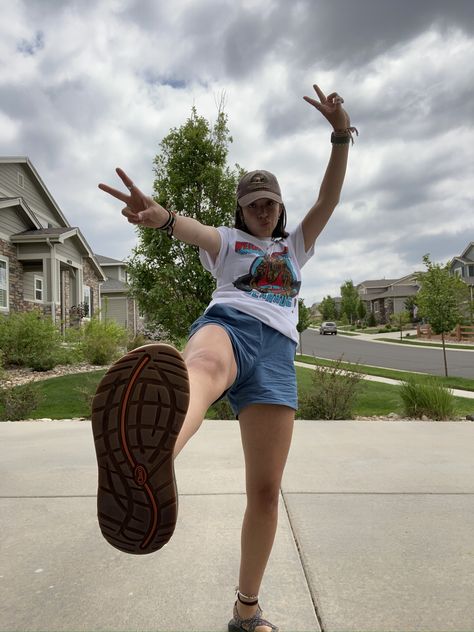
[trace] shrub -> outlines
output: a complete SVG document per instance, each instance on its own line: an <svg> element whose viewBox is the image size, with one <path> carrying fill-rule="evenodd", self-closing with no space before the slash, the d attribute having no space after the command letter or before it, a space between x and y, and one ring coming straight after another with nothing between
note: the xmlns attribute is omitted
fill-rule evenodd
<svg viewBox="0 0 474 632"><path fill-rule="evenodd" d="M27 418L38 406L42 400L42 396L37 387L32 383L28 383L8 390L4 389L0 390L0 420L16 421Z"/></svg>
<svg viewBox="0 0 474 632"><path fill-rule="evenodd" d="M362 382L362 376L359 371L357 363L346 368L342 368L342 356L330 367L316 366L312 379L312 385L307 394L300 399L299 417L306 419L352 419L354 415L353 410L356 398L363 386Z"/></svg>
<svg viewBox="0 0 474 632"><path fill-rule="evenodd" d="M119 355L127 340L127 331L113 320L99 320L96 316L84 325L84 333L83 338L80 344L81 349L87 362L96 365L105 365L111 363Z"/></svg>
<svg viewBox="0 0 474 632"><path fill-rule="evenodd" d="M226 397L212 404L212 409L214 413L213 419L224 420L235 420L235 415L232 410L231 406Z"/></svg>
<svg viewBox="0 0 474 632"><path fill-rule="evenodd" d="M456 409L454 396L451 391L442 385L434 378L430 378L424 383L417 382L415 378L410 378L403 382L400 388L400 395L402 399L405 415L415 418L420 418L424 415L432 419L439 420L445 420L452 419L455 414Z"/></svg>
<svg viewBox="0 0 474 632"><path fill-rule="evenodd" d="M377 324L376 318L374 313L372 312L370 312L368 317L367 320L367 325L370 327L375 327Z"/></svg>
<svg viewBox="0 0 474 632"><path fill-rule="evenodd" d="M151 341L141 332L137 332L135 336L129 339L127 343L127 350L130 351L150 343Z"/></svg>
<svg viewBox="0 0 474 632"><path fill-rule="evenodd" d="M29 367L39 371L50 370L59 363L58 359L61 347L61 337L59 331L49 317L44 317L38 310L28 312L14 313L0 320L0 346L4 354L4 363Z"/></svg>

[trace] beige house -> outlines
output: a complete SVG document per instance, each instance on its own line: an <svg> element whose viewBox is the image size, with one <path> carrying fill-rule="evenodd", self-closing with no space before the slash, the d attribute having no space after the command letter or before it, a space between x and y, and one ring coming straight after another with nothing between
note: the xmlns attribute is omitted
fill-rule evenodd
<svg viewBox="0 0 474 632"><path fill-rule="evenodd" d="M390 279L368 280L361 283L356 286L358 292L361 300L365 302L368 313L373 312L378 321L382 323L388 322L390 315L399 313L406 310L405 302L408 298L416 295L421 288L416 279L417 272L415 272L398 279Z"/></svg>
<svg viewBox="0 0 474 632"><path fill-rule="evenodd" d="M107 280L104 272L79 228L70 225L30 161L27 157L0 157L0 314L39 308L45 314L50 314L54 322L64 327L68 326L78 305L83 305L86 317L92 316L100 307L100 284Z"/></svg>
<svg viewBox="0 0 474 632"><path fill-rule="evenodd" d="M129 296L129 290L126 266L125 262L96 254L96 258L107 276L107 280L101 285L101 316L107 318L112 319L124 327L136 333L143 323L143 319L139 314L137 304L135 300Z"/></svg>
<svg viewBox="0 0 474 632"><path fill-rule="evenodd" d="M469 286L470 290L471 300L473 300L474 290L474 242L470 242L460 256L454 257L450 263L450 269L452 274L456 274Z"/></svg>

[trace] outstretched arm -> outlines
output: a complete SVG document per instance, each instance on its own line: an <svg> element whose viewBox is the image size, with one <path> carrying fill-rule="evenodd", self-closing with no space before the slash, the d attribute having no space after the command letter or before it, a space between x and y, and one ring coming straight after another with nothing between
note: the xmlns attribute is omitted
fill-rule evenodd
<svg viewBox="0 0 474 632"><path fill-rule="evenodd" d="M317 200L303 219L302 226L306 251L310 248L327 223L339 201L346 171L350 141L352 137L352 131L359 132L350 126L350 120L348 114L342 107L343 99L335 92L326 97L318 86L313 85L320 101L304 96L305 100L319 110L331 124L337 137L342 140L346 135L348 143L340 144L333 144L329 162L322 182Z"/></svg>
<svg viewBox="0 0 474 632"><path fill-rule="evenodd" d="M150 197L141 192L122 169L117 168L116 172L129 190L128 194L104 184L99 184L99 188L125 203L122 213L132 224L153 228L160 228L165 225L170 217L169 212ZM221 240L218 230L214 227L204 225L194 218L178 215L174 227L173 236L186 243L199 246L208 252L214 259L219 254Z"/></svg>

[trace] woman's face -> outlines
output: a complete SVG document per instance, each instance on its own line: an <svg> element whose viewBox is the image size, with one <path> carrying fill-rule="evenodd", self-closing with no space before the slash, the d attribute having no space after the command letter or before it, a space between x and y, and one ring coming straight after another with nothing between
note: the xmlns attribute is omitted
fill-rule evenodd
<svg viewBox="0 0 474 632"><path fill-rule="evenodd" d="M277 225L280 215L282 211L281 206L278 202L267 198L262 198L242 208L243 219L248 229L254 236L262 238L271 237Z"/></svg>

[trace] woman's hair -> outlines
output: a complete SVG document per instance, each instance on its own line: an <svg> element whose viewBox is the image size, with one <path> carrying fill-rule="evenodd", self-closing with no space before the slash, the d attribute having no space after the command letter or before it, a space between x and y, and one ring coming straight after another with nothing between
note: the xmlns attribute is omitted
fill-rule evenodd
<svg viewBox="0 0 474 632"><path fill-rule="evenodd" d="M284 238L288 237L289 233L285 230L287 217L286 214L286 210L284 204L280 204L282 211L279 218L278 222L272 234L272 238ZM249 234L252 234L246 225L244 220L241 206L237 203L235 215L235 220L234 227Z"/></svg>

